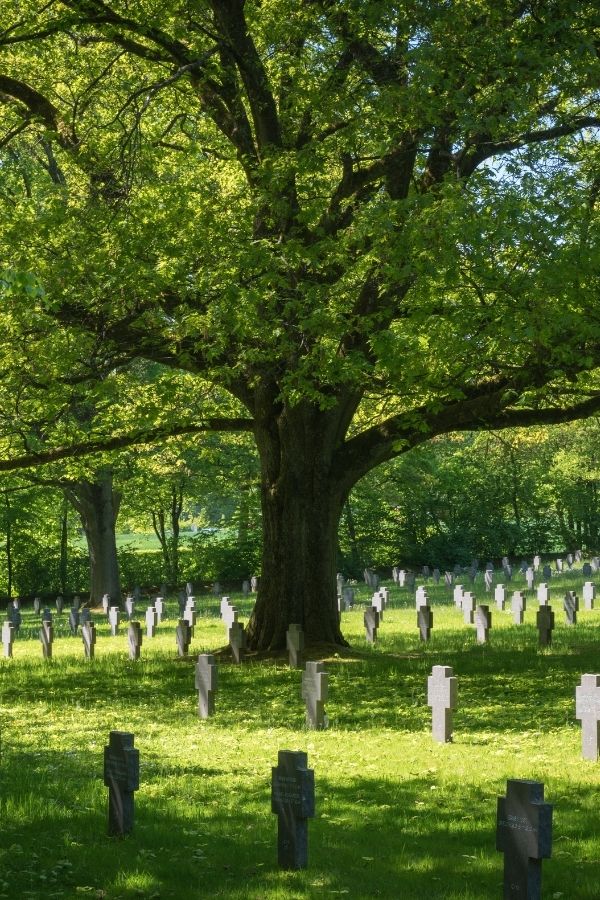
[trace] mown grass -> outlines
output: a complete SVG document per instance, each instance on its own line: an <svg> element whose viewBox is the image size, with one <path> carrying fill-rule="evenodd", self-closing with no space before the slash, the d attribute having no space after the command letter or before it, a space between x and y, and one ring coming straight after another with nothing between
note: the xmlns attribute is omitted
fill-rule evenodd
<svg viewBox="0 0 600 900"><path fill-rule="evenodd" d="M538 650L533 600L523 626L513 626L510 613L495 612L490 645L481 647L444 588L433 588L434 627L429 644L419 642L413 596L394 587L375 647L365 644L361 607L343 614L343 629L357 653L328 658L330 730L318 733L305 730L299 672L289 670L284 660L251 660L242 667L220 662L216 716L206 722L197 718L192 655L224 645L217 598L203 598L189 661L175 656L175 603L155 639L144 639L140 662L128 661L125 631L113 639L99 615L96 660L84 661L81 639L66 635L66 614L57 621L53 660L43 662L34 615L27 610L12 660L0 660L0 898L136 897L161 898L229 897L268 900L333 896L470 900L501 896L502 856L494 850L496 800L510 777L543 780L548 801L554 804L553 859L544 862L544 897L593 898L600 897L599 765L582 760L580 728L574 717L574 691L582 673L600 671L600 611L580 612L576 627L563 625L561 590L578 581L568 575L554 582L552 600L557 622L552 648ZM276 863L276 819L270 812L270 772L283 748L306 750L316 781L317 813L309 828L309 868L302 872L279 872ZM132 730L140 753L141 781L136 797L136 829L126 840L109 839L101 755L111 729ZM426 704L426 678L434 664L452 665L460 683L453 744L435 745L430 738L430 712ZM234 598L248 613L251 600Z"/></svg>

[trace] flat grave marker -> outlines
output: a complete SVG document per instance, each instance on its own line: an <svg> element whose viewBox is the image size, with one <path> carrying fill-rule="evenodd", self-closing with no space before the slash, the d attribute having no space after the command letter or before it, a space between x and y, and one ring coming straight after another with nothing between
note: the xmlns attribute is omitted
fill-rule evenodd
<svg viewBox="0 0 600 900"><path fill-rule="evenodd" d="M496 849L504 854L504 900L541 900L541 860L551 856L552 832L552 805L543 802L544 788L542 783L530 780L508 779L506 797L498 797L497 806Z"/></svg>
<svg viewBox="0 0 600 900"><path fill-rule="evenodd" d="M300 751L279 750L278 755L278 766L272 768L272 782L271 805L272 812L278 816L278 864L281 869L288 870L305 869L308 864L308 819L315 816L315 798L314 771L307 768L307 753Z"/></svg>
<svg viewBox="0 0 600 900"><path fill-rule="evenodd" d="M139 787L139 751L134 748L134 734L111 730L108 745L104 749L104 785L109 788L108 809L108 834L114 836L122 836L132 831L134 823L134 793Z"/></svg>

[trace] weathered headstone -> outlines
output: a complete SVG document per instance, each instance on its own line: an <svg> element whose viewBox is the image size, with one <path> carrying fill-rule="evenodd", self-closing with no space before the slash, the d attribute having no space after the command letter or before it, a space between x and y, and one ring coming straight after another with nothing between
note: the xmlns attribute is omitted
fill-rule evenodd
<svg viewBox="0 0 600 900"><path fill-rule="evenodd" d="M194 594L194 587L192 582L191 581L186 583L185 589L187 597L195 595Z"/></svg>
<svg viewBox="0 0 600 900"><path fill-rule="evenodd" d="M352 609L354 605L355 588L351 586L345 586L342 591L342 595L344 606L346 610Z"/></svg>
<svg viewBox="0 0 600 900"><path fill-rule="evenodd" d="M337 591L338 596L341 596L342 594L345 583L345 579L342 573L337 573L336 579Z"/></svg>
<svg viewBox="0 0 600 900"><path fill-rule="evenodd" d="M83 607L80 611L79 615L80 617L80 621L81 625L82 625L91 621L91 610L87 607Z"/></svg>
<svg viewBox="0 0 600 900"><path fill-rule="evenodd" d="M583 552L582 554L582 550L579 549L575 551L575 560L576 562L580 562L582 558Z"/></svg>
<svg viewBox="0 0 600 900"><path fill-rule="evenodd" d="M49 659L52 657L53 635L53 626L52 621L43 618L41 627L39 631L39 635L42 646L43 659Z"/></svg>
<svg viewBox="0 0 600 900"><path fill-rule="evenodd" d="M468 592L464 592L462 600L462 607L463 617L465 624L473 624L476 601L472 593Z"/></svg>
<svg viewBox="0 0 600 900"><path fill-rule="evenodd" d="M132 831L134 823L134 793L139 787L139 751L134 748L134 735L126 732L110 731L109 745L104 747L104 785L109 788L108 809L108 834L115 836L122 836Z"/></svg>
<svg viewBox="0 0 600 900"><path fill-rule="evenodd" d="M413 590L415 585L415 574L411 571L407 571L405 581L406 586L409 590ZM377 583L376 588L379 584L379 580L377 577Z"/></svg>
<svg viewBox="0 0 600 900"><path fill-rule="evenodd" d="M383 596L378 592L373 594L371 601L371 606L376 609L379 614L379 618L380 622L384 620L385 601Z"/></svg>
<svg viewBox="0 0 600 900"><path fill-rule="evenodd" d="M461 608L462 604L463 590L463 584L456 584L454 587L453 597L456 608Z"/></svg>
<svg viewBox="0 0 600 900"><path fill-rule="evenodd" d="M454 576L452 572L448 571L447 570L444 574L444 579L446 588L451 588L453 584Z"/></svg>
<svg viewBox="0 0 600 900"><path fill-rule="evenodd" d="M134 603L139 604L142 595L140 586L136 584L133 589L132 594L134 601Z"/></svg>
<svg viewBox="0 0 600 900"><path fill-rule="evenodd" d="M94 658L95 653L96 635L96 626L93 622L89 621L84 623L81 630L85 657L89 659Z"/></svg>
<svg viewBox="0 0 600 900"><path fill-rule="evenodd" d="M9 620L13 626L15 634L18 634L22 621L22 615L18 605L13 602L7 609L7 615Z"/></svg>
<svg viewBox="0 0 600 900"><path fill-rule="evenodd" d="M154 608L156 612L157 618L157 625L159 625L165 617L166 613L164 598L160 596L156 596L154 603Z"/></svg>
<svg viewBox="0 0 600 900"><path fill-rule="evenodd" d="M547 564L545 564L542 569L542 573L544 578L548 581L551 579L552 575L552 571L551 567Z"/></svg>
<svg viewBox="0 0 600 900"><path fill-rule="evenodd" d="M533 558L533 568L536 573L539 569L541 565L541 558L537 553Z"/></svg>
<svg viewBox="0 0 600 900"><path fill-rule="evenodd" d="M102 598L102 608L105 615L108 616L108 612L110 607L110 595L107 593L105 593Z"/></svg>
<svg viewBox="0 0 600 900"><path fill-rule="evenodd" d="M366 641L373 644L377 638L377 633L380 621L380 613L376 608L372 606L365 609L363 620L364 622Z"/></svg>
<svg viewBox="0 0 600 900"><path fill-rule="evenodd" d="M584 604L586 610L593 610L594 606L594 601L596 596L595 589L595 584L592 582L585 582L583 585L582 592Z"/></svg>
<svg viewBox="0 0 600 900"><path fill-rule="evenodd" d="M537 588L537 599L540 606L547 605L550 599L550 595L549 588L547 583L540 583Z"/></svg>
<svg viewBox="0 0 600 900"><path fill-rule="evenodd" d="M550 646L552 641L552 633L555 623L554 613L550 605L546 604L539 607L536 617L536 622L539 638L539 646L542 647Z"/></svg>
<svg viewBox="0 0 600 900"><path fill-rule="evenodd" d="M192 637L189 624L185 619L180 619L176 628L176 639L178 654L178 656L183 657L187 656Z"/></svg>
<svg viewBox="0 0 600 900"><path fill-rule="evenodd" d="M565 620L567 625L575 625L577 620L577 612L579 608L579 601L577 595L572 591L567 591L564 598L563 607L565 614Z"/></svg>
<svg viewBox="0 0 600 900"><path fill-rule="evenodd" d="M185 609L183 613L183 619L187 621L190 627L192 638L193 636L196 623L196 615L195 604L190 605L188 600L188 604Z"/></svg>
<svg viewBox="0 0 600 900"><path fill-rule="evenodd" d="M419 629L420 637L420 641L429 641L430 637L431 629L433 626L433 613L429 605L426 604L419 607L417 613L417 625Z"/></svg>
<svg viewBox="0 0 600 900"><path fill-rule="evenodd" d="M42 620L51 623L53 622L53 616L51 610L48 608L44 608L42 614Z"/></svg>
<svg viewBox="0 0 600 900"><path fill-rule="evenodd" d="M434 568L432 574L432 576L436 585L439 584L441 574L439 569L438 568Z"/></svg>
<svg viewBox="0 0 600 900"><path fill-rule="evenodd" d="M75 607L71 607L69 614L69 627L71 635L75 636L77 633L79 625L79 611Z"/></svg>
<svg viewBox="0 0 600 900"><path fill-rule="evenodd" d="M425 579L429 578L430 574L430 568L427 564L422 567L422 575Z"/></svg>
<svg viewBox="0 0 600 900"><path fill-rule="evenodd" d="M525 573L525 576L527 584L528 590L532 591L534 586L535 577L535 573L533 567L528 567Z"/></svg>
<svg viewBox="0 0 600 900"><path fill-rule="evenodd" d="M504 900L541 900L541 860L551 856L552 830L552 805L543 802L544 788L541 782L513 779L507 781L506 798L498 797L497 814L496 849L504 853Z"/></svg>
<svg viewBox="0 0 600 900"><path fill-rule="evenodd" d="M214 696L217 689L217 667L214 655L210 654L199 654L197 660L195 671L195 686L199 693L198 704L198 714L200 718L207 718L214 714Z"/></svg>
<svg viewBox="0 0 600 900"><path fill-rule="evenodd" d="M128 625L128 642L129 658L132 660L138 660L140 657L140 652L142 644L142 629L139 621L131 621Z"/></svg>
<svg viewBox="0 0 600 900"><path fill-rule="evenodd" d="M502 566L503 570L503 573L507 581L511 581L512 579L512 567L508 562L507 564Z"/></svg>
<svg viewBox="0 0 600 900"><path fill-rule="evenodd" d="M64 607L64 601L62 595L58 595L55 600L56 610L58 615L62 615L62 614Z"/></svg>
<svg viewBox="0 0 600 900"><path fill-rule="evenodd" d="M474 620L476 628L477 642L482 644L488 642L489 631L492 626L492 615L488 606L486 605L478 605L475 611Z"/></svg>
<svg viewBox="0 0 600 900"><path fill-rule="evenodd" d="M130 595L125 600L125 611L129 622L131 622L135 613L135 602L134 597Z"/></svg>
<svg viewBox="0 0 600 900"><path fill-rule="evenodd" d="M229 643L234 661L238 664L242 663L245 654L246 642L246 634L243 624L236 619L231 625L229 629Z"/></svg>
<svg viewBox="0 0 600 900"><path fill-rule="evenodd" d="M215 581L212 586L212 594L215 596L219 596L221 593L221 586L220 582L216 581Z"/></svg>
<svg viewBox="0 0 600 900"><path fill-rule="evenodd" d="M328 675L322 662L308 661L302 676L302 696L306 704L306 723L309 728L321 730L327 727L327 718L325 713L324 704L328 696Z"/></svg>
<svg viewBox="0 0 600 900"><path fill-rule="evenodd" d="M182 617L187 604L187 593L184 591L180 591L178 595L178 601L179 613Z"/></svg>
<svg viewBox="0 0 600 900"><path fill-rule="evenodd" d="M14 632L14 628L13 623L7 620L3 622L2 631L2 635L3 653L5 658L12 658L13 654Z"/></svg>
<svg viewBox="0 0 600 900"><path fill-rule="evenodd" d="M286 644L288 652L289 668L299 669L303 667L304 635L302 628L299 624L289 624L286 636Z"/></svg>
<svg viewBox="0 0 600 900"><path fill-rule="evenodd" d="M498 610L503 611L505 606L506 598L506 590L504 584L497 584L495 588L494 599L495 597L496 606Z"/></svg>
<svg viewBox="0 0 600 900"><path fill-rule="evenodd" d="M596 762L600 748L600 674L583 674L581 680L581 684L576 687L576 718L581 721L582 729L582 757Z"/></svg>
<svg viewBox="0 0 600 900"><path fill-rule="evenodd" d="M453 676L453 671L451 667L438 665L432 667L432 672L427 681L427 703L432 709L432 738L439 742L451 742L453 729L452 716L452 711L457 705L457 678Z"/></svg>
<svg viewBox="0 0 600 900"><path fill-rule="evenodd" d="M563 571L563 561L561 558L557 558L556 561L556 569L558 573L562 573Z"/></svg>
<svg viewBox="0 0 600 900"><path fill-rule="evenodd" d="M222 604L222 620L225 626L226 636L229 637L229 632L232 626L238 619L238 608L228 603L224 607Z"/></svg>
<svg viewBox="0 0 600 900"><path fill-rule="evenodd" d="M486 569L484 573L484 577L485 587L486 592L491 592L492 586L493 586L494 574L492 570Z"/></svg>
<svg viewBox="0 0 600 900"><path fill-rule="evenodd" d="M120 612L118 606L110 607L108 616L111 633L112 636L116 636L118 634L120 621Z"/></svg>
<svg viewBox="0 0 600 900"><path fill-rule="evenodd" d="M272 768L272 787L271 804L272 812L278 816L278 865L282 870L296 870L306 868L308 864L308 818L314 817L315 811L314 771L307 768L307 754L301 751L279 750L278 755L278 766Z"/></svg>
<svg viewBox="0 0 600 900"><path fill-rule="evenodd" d="M422 606L428 604L428 593L426 587L422 586L418 586L415 595L415 601L417 610Z"/></svg>
<svg viewBox="0 0 600 900"><path fill-rule="evenodd" d="M158 622L158 618L155 607L147 607L145 615L146 631L146 636L150 638L154 637L155 632Z"/></svg>
<svg viewBox="0 0 600 900"><path fill-rule="evenodd" d="M574 558L572 553L568 553L566 557L566 560L569 567L569 569L571 569L573 564Z"/></svg>
<svg viewBox="0 0 600 900"><path fill-rule="evenodd" d="M245 597L247 597L250 592L250 583L248 580L244 580L242 584L242 592Z"/></svg>
<svg viewBox="0 0 600 900"><path fill-rule="evenodd" d="M523 624L526 607L526 600L521 591L515 591L512 596L511 601L511 609L514 624Z"/></svg>
<svg viewBox="0 0 600 900"><path fill-rule="evenodd" d="M259 584L259 580L258 576L253 575L250 580L250 585L252 594L253 593L257 593Z"/></svg>

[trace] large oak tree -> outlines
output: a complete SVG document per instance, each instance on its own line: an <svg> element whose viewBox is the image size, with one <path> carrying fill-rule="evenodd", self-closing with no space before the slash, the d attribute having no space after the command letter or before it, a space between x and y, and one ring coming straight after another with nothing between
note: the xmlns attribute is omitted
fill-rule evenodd
<svg viewBox="0 0 600 900"><path fill-rule="evenodd" d="M595 2L470 0L459 3L291 0L140 0L56 0L48 4L24 0L2 5L0 88L4 190L2 230L10 265L36 272L46 290L38 312L68 334L101 336L101 350L125 363L138 356L187 371L212 388L204 414L157 424L164 431L211 427L253 431L261 463L264 544L261 587L248 629L255 648L281 647L288 623L301 622L311 640L342 643L335 593L336 531L341 510L353 485L374 467L443 432L569 420L600 409L595 370L600 362L598 287L598 22ZM106 443L115 446L130 440L126 427ZM138 436L152 434L151 421L136 424ZM45 459L39 451L21 462Z"/></svg>

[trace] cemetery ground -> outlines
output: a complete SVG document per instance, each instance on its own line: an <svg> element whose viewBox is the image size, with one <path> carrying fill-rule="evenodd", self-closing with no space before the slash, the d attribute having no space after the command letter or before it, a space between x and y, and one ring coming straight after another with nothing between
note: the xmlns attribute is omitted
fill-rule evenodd
<svg viewBox="0 0 600 900"><path fill-rule="evenodd" d="M543 897L573 900L600 896L599 763L582 760L580 723L575 720L575 690L583 674L600 671L600 610L580 610L576 626L565 626L561 601L568 586L581 593L581 584L570 574L552 580L550 600L557 618L551 647L539 650L533 594L522 625L514 625L509 607L502 613L476 584L477 600L494 610L489 644L480 646L445 586L427 586L435 618L429 643L419 641L413 592L390 585L391 599L373 646L364 641L363 612L371 591L361 585L355 609L342 613L342 627L353 648L348 654L321 656L329 673L328 730L311 732L305 727L300 670L290 670L286 659L252 658L237 667L226 653L218 657L219 681L213 718L198 719L194 674L195 655L224 646L218 597L197 597L199 615L188 660L175 656L176 601L168 603L169 618L142 645L140 661L128 660L126 626L113 638L99 609L94 615L98 633L95 659L84 660L81 637L69 635L67 604L63 616L54 615L55 636L52 660L42 660L38 617L26 606L12 659L0 659L0 897L7 898L289 898L337 896L482 900L502 896L502 855L495 850L496 804L510 777L543 781L546 800L554 805L553 856L543 864ZM289 873L277 869L277 818L271 814L271 770L281 749L304 750L315 773L316 815L309 823L308 869ZM103 749L113 728L133 732L140 757L140 785L135 797L135 827L124 840L107 837L107 791L103 783ZM433 743L425 683L433 665L450 665L459 681L453 744ZM231 595L246 621L252 599Z"/></svg>

